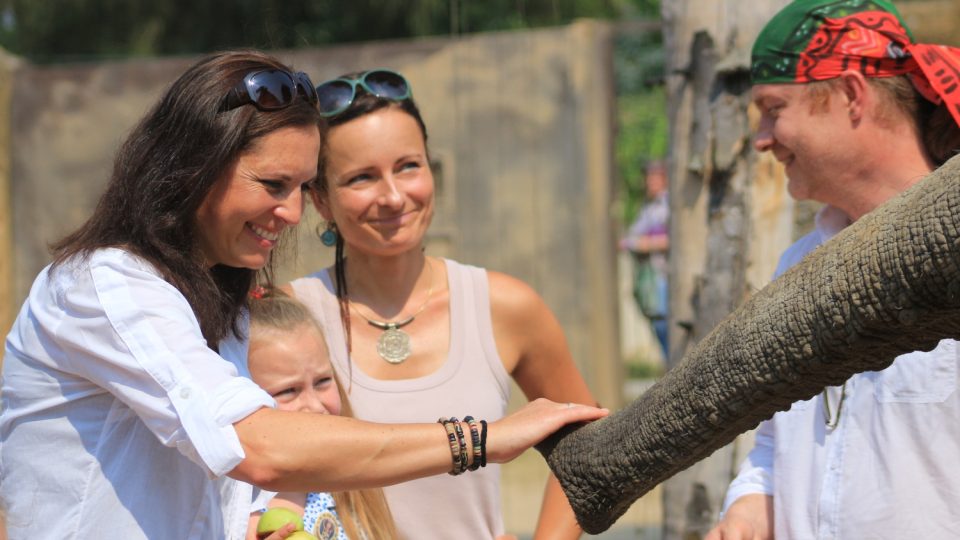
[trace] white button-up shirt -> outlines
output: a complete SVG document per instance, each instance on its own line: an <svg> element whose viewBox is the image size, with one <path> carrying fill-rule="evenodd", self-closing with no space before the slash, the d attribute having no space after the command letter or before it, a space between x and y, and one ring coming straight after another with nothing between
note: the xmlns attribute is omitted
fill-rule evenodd
<svg viewBox="0 0 960 540"><path fill-rule="evenodd" d="M775 539L824 539L960 539L960 394L957 390L960 359L958 341L942 340L933 351L902 354L885 370L854 375L844 386L827 389L831 416L836 417L842 394L843 405L835 428L826 426L823 394L798 403L761 424L756 433L756 443L726 495L725 508L741 496L754 493L773 495ZM838 209L827 206L817 216L817 229L793 245L782 257L778 275L850 223Z"/></svg>
<svg viewBox="0 0 960 540"><path fill-rule="evenodd" d="M115 538L120 539L215 539L235 537L250 508L250 489L224 476L242 461L244 454L233 424L262 407L275 406L272 398L206 346L200 327L186 299L145 261L119 249L96 250L86 261L75 259L52 271L48 267L38 277L6 341L0 420L0 497L7 513L7 526L11 540Z"/></svg>

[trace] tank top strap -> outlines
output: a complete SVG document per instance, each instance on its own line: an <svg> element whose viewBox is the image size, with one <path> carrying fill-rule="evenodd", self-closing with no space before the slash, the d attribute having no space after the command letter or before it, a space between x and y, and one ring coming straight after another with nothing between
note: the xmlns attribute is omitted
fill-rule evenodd
<svg viewBox="0 0 960 540"><path fill-rule="evenodd" d="M505 369L494 339L487 271L483 268L460 263L449 259L445 259L451 298L450 304L451 332L459 338L467 351L480 351L485 364L496 383L501 394L505 400L509 398L509 385L510 377Z"/></svg>

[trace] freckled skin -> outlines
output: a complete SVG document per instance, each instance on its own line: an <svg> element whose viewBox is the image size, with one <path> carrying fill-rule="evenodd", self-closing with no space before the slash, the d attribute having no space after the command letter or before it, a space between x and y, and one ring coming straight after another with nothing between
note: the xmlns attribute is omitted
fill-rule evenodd
<svg viewBox="0 0 960 540"><path fill-rule="evenodd" d="M855 373L885 369L899 354L932 348L942 339L960 336L960 158L954 158L917 185L860 219L764 289L729 316L653 388L621 411L578 429L561 432L538 446L560 481L583 529L593 535L605 530L628 509L631 503L656 485L703 458L799 399L808 399L827 386L839 384Z"/></svg>

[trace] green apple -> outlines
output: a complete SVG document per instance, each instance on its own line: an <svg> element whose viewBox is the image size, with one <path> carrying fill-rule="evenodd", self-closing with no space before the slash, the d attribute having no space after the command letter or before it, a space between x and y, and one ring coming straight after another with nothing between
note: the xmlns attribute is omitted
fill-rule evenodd
<svg viewBox="0 0 960 540"><path fill-rule="evenodd" d="M318 540L318 538L312 534L304 531L298 530L291 534L292 535L287 536L286 540Z"/></svg>
<svg viewBox="0 0 960 540"><path fill-rule="evenodd" d="M294 523L296 527L295 531L303 531L303 522L301 516L296 512L287 508L277 507L269 509L261 515L257 527L257 536L268 535L279 529L283 526L289 523Z"/></svg>

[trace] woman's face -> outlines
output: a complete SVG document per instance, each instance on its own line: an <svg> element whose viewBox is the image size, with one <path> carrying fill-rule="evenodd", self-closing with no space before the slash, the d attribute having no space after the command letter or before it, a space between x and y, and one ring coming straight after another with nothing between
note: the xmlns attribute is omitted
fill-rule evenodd
<svg viewBox="0 0 960 540"><path fill-rule="evenodd" d="M340 396L324 340L314 325L307 323L292 329L284 330L265 329L254 332L255 336L250 342L248 356L248 365L252 380L276 399L279 410L339 415L341 410Z"/></svg>
<svg viewBox="0 0 960 540"><path fill-rule="evenodd" d="M200 249L208 267L218 264L240 268L259 269L265 265L283 230L299 222L303 208L302 191L306 184L316 177L320 144L319 129L313 126L281 128L261 138L226 169L197 211Z"/></svg>
<svg viewBox="0 0 960 540"><path fill-rule="evenodd" d="M360 117L330 129L327 136L326 194L314 196L314 203L325 220L335 222L349 249L373 255L391 256L419 248L432 219L434 186L423 135L415 119L398 107L390 106Z"/></svg>

